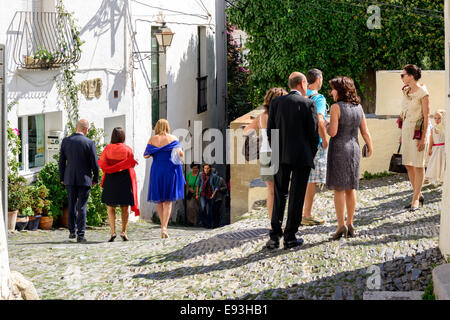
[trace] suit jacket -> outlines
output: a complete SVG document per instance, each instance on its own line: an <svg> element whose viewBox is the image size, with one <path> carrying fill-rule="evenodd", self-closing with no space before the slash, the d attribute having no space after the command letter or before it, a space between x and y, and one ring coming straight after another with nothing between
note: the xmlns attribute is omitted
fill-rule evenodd
<svg viewBox="0 0 450 320"><path fill-rule="evenodd" d="M291 91L288 95L277 97L271 101L269 114L267 131L268 137L272 150L276 146L271 137L271 129L279 129L279 156L280 164L287 164L297 166L307 166L314 168L313 160L317 152L319 142L317 110L315 102L313 100L303 97L298 91Z"/></svg>
<svg viewBox="0 0 450 320"><path fill-rule="evenodd" d="M81 134L74 134L65 138L64 138L61 144L59 162L59 167L60 181L64 181L64 185L81 186L86 186L91 187L93 182L98 183L99 175L99 169L97 161L97 152L95 142Z"/></svg>

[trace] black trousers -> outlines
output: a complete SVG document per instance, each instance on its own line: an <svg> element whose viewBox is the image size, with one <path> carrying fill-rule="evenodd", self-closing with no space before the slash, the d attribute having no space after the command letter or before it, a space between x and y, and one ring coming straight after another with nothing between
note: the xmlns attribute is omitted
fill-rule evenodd
<svg viewBox="0 0 450 320"><path fill-rule="evenodd" d="M74 186L66 185L68 196L68 225L70 233L75 233L75 230L77 230L77 237L83 237L85 233L86 225L87 202L88 202L90 191L90 187L86 186Z"/></svg>
<svg viewBox="0 0 450 320"><path fill-rule="evenodd" d="M293 165L281 164L277 173L274 177L274 203L271 224L270 238L277 241L283 236L285 241L296 240L295 236L301 223L304 199L311 168L303 166L298 167ZM283 234L282 229L282 225L286 203L289 194L288 214L286 226ZM290 191L289 188L289 182L290 184Z"/></svg>
<svg viewBox="0 0 450 320"><path fill-rule="evenodd" d="M221 222L223 219L223 200L216 200L214 204L214 210L213 208L214 215L213 224L214 228L217 228L221 226Z"/></svg>

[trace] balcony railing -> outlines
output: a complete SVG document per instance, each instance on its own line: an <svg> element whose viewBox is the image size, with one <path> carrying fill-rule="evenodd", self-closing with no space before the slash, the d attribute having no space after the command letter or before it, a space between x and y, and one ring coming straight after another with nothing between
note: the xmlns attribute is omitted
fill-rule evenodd
<svg viewBox="0 0 450 320"><path fill-rule="evenodd" d="M12 43L12 53L13 59L16 65L21 68L32 69L43 69L56 68L79 61L80 57L80 50L77 50L76 43L77 39L68 22L68 16L59 14L55 12L20 11L15 14L12 25L14 29L14 37Z"/></svg>
<svg viewBox="0 0 450 320"><path fill-rule="evenodd" d="M197 78L198 88L198 108L197 113L201 113L206 111L207 109L207 76L205 76Z"/></svg>

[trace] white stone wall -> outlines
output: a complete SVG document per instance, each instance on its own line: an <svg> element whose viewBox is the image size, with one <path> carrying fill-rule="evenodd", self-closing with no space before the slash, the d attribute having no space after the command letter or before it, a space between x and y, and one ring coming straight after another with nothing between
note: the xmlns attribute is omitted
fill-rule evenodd
<svg viewBox="0 0 450 320"><path fill-rule="evenodd" d="M76 78L77 82L101 77L103 84L102 93L99 98L87 99L80 94L80 117L86 118L100 128L104 128L106 118L124 116L126 120L125 127L127 135L126 143L132 147L140 166L136 168L140 193L141 216L147 220L156 208L147 203L148 182L151 160L145 160L142 156L152 131L150 77L151 79L151 61L148 59L133 63L132 51L151 51L151 26L160 26L157 21L162 14L168 26L175 34L171 47L167 49L165 70L168 88L167 99L167 117L173 130L177 128L187 128L193 133L194 120L203 120L203 127L224 129L226 125L225 98L226 92L226 70L224 6L221 0L203 0L204 9L199 0L155 0L150 2L143 0L81 0L73 1L63 0L68 12L73 12L78 24L81 28L81 39L85 41L82 47L82 54ZM54 77L58 74L58 70L49 71L41 70L35 71L19 70L10 62L7 76L9 101L18 100L18 104L9 115L9 119L13 125L17 125L18 116L52 113L46 116L47 129L64 129L58 127L67 122L64 109L59 100ZM207 28L206 59L208 82L208 111L197 115L197 25L203 25ZM47 10L51 10L52 0L44 0L40 3L30 0L12 1L0 0L0 42L11 45L11 40L16 30L10 25L16 12L31 10L35 6L41 5ZM119 93L118 98L114 98L115 89ZM143 54L134 58L143 58L147 54ZM188 119L192 125L189 129Z"/></svg>

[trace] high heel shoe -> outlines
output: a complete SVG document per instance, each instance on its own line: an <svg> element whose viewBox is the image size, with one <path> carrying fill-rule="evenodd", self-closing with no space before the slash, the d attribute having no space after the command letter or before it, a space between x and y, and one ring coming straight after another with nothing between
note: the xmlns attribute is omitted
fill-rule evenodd
<svg viewBox="0 0 450 320"><path fill-rule="evenodd" d="M348 233L348 237L354 238L355 236L355 230L353 226L354 225L349 224L351 225L347 225Z"/></svg>
<svg viewBox="0 0 450 320"><path fill-rule="evenodd" d="M422 206L424 205L424 197L422 194L419 198L419 205ZM412 207L410 203L409 205L405 206L404 209L411 209Z"/></svg>
<svg viewBox="0 0 450 320"><path fill-rule="evenodd" d="M424 204L424 200L425 200L423 195L421 197L420 195L419 201L421 207L422 205L422 208Z"/></svg>
<svg viewBox="0 0 450 320"><path fill-rule="evenodd" d="M114 235L113 233L108 241L109 242L114 242L114 241L117 236L117 235L115 232Z"/></svg>
<svg viewBox="0 0 450 320"><path fill-rule="evenodd" d="M341 238L343 235L346 239L348 236L348 229L346 225L344 225L333 235L331 239L333 240L337 240Z"/></svg>
<svg viewBox="0 0 450 320"><path fill-rule="evenodd" d="M169 237L169 236L167 232L167 230L162 230L161 233L161 238L164 239L170 238Z"/></svg>
<svg viewBox="0 0 450 320"><path fill-rule="evenodd" d="M124 242L125 241L129 241L129 240L126 234L124 233L120 235Z"/></svg>

